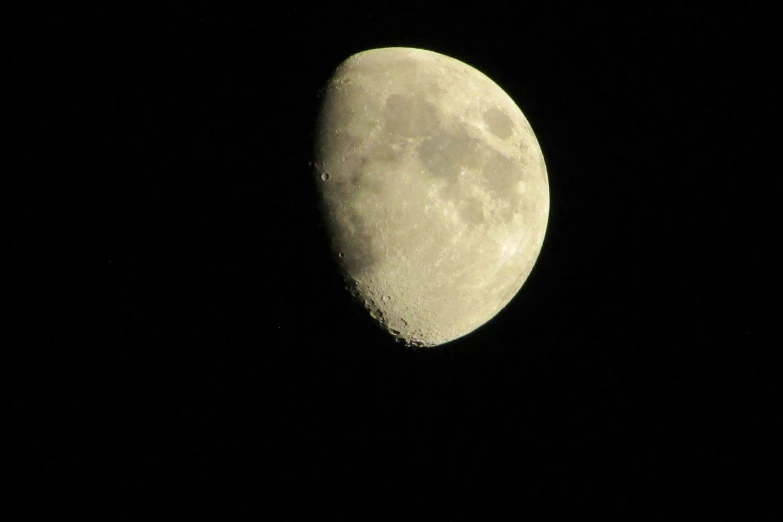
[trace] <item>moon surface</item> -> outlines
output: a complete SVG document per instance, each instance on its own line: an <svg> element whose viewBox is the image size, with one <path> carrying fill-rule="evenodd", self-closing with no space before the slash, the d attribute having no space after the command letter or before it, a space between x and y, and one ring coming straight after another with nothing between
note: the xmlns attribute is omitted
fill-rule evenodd
<svg viewBox="0 0 783 522"><path fill-rule="evenodd" d="M542 247L549 214L549 185L543 154L529 122L511 98L496 83L475 68L453 58L423 49L394 47L369 50L351 56L338 66L322 91L314 147L315 182L319 185L324 219L335 258L353 296L363 302L371 316L394 337L412 347L434 347L463 337L489 321L514 298L531 272Z"/></svg>

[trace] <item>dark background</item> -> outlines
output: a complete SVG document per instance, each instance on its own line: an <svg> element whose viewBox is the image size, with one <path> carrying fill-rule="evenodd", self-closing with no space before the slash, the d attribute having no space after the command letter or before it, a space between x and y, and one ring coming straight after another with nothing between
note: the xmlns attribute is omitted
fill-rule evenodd
<svg viewBox="0 0 783 522"><path fill-rule="evenodd" d="M637 8L630 10L543 8L520 3L504 7L386 3L385 7L261 5L236 9L198 1L123 8L109 2L94 8L35 9L11 21L4 170L0 178L2 252L0 401L9 442L2 450L10 484L3 507L120 520L176 517L365 520L427 517L436 520L561 520L594 515L621 520L722 520L736 507L746 520L780 520L781 367L773 362L772 315L764 270L774 208L760 205L759 173L750 163L768 129L774 48L764 12ZM413 351L393 342L351 304L327 254L308 166L318 91L338 63L357 51L384 46L422 47L458 58L490 76L520 105L536 132L547 160L552 195L548 233L537 266L519 294L496 318L470 335L437 349Z"/></svg>

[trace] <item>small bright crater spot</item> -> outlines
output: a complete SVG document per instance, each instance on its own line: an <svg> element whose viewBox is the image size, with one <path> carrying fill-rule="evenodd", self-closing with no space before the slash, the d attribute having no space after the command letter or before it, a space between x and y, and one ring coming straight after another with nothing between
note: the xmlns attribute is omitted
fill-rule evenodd
<svg viewBox="0 0 783 522"><path fill-rule="evenodd" d="M330 177L331 176L327 173L324 173L321 175L321 179L324 181L328 181Z"/></svg>

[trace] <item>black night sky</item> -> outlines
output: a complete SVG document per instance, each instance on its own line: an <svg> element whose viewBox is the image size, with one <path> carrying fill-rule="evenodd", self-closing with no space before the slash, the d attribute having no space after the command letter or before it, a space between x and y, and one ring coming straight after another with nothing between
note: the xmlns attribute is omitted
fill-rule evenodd
<svg viewBox="0 0 783 522"><path fill-rule="evenodd" d="M735 507L744 520L780 520L781 367L773 361L764 248L778 236L751 222L770 223L776 207L763 207L749 160L767 132L773 48L763 13L639 8L624 10L514 6L429 7L419 2L360 8L283 4L236 8L205 2L163 2L153 9L107 2L93 8L34 9L10 20L4 164L0 181L1 282L0 401L5 435L3 467L12 480L0 505L45 520L53 513L105 520L191 519L346 520L572 520L598 516L605 520L725 520ZM413 351L393 342L351 303L329 258L309 168L318 91L336 66L354 52L388 46L421 47L461 59L494 79L521 107L536 133L547 160L552 208L544 247L532 274L514 300L492 321L468 336L437 349Z"/></svg>

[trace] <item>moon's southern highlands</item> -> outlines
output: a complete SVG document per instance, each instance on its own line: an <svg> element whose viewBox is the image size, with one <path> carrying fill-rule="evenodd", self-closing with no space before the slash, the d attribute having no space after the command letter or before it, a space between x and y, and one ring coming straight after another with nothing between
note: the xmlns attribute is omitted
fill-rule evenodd
<svg viewBox="0 0 783 522"><path fill-rule="evenodd" d="M409 346L426 347L438 346L467 335L490 320L511 301L531 273L543 243L549 214L549 188L544 156L528 120L506 92L480 71L454 58L426 50L410 48L380 48L357 53L338 66L321 93L314 152L315 180L319 187L323 214L333 253L351 293L365 305L370 315L389 333Z"/></svg>

